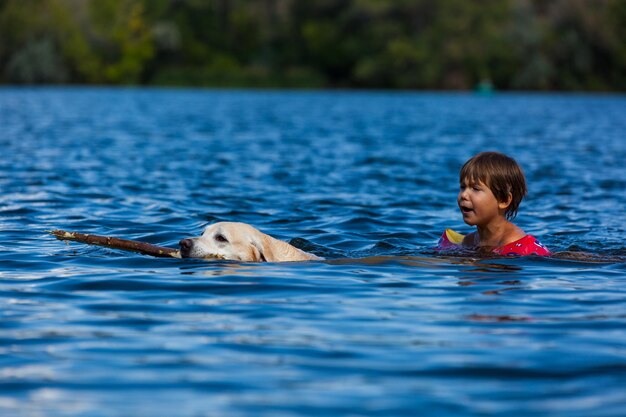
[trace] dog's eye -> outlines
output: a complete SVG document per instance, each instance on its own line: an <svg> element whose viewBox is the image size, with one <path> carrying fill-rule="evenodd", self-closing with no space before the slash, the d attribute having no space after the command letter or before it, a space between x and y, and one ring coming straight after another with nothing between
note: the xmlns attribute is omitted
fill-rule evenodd
<svg viewBox="0 0 626 417"><path fill-rule="evenodd" d="M218 234L214 237L216 241L221 242L228 242L228 241L222 234Z"/></svg>

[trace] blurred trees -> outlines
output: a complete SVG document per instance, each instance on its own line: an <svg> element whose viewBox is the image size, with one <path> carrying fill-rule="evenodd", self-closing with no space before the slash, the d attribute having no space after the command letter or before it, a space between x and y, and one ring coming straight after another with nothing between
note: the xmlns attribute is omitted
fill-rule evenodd
<svg viewBox="0 0 626 417"><path fill-rule="evenodd" d="M64 0L0 0L0 83L164 84L168 85L342 87L430 89L471 89L483 80L503 89L626 91L626 0L393 0Z"/></svg>

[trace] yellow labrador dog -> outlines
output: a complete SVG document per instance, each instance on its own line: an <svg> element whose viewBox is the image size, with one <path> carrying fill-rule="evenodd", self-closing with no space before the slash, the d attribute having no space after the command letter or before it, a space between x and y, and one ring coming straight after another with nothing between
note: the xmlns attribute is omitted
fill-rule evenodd
<svg viewBox="0 0 626 417"><path fill-rule="evenodd" d="M317 260L323 259L303 251L283 241L278 240L260 231L248 224L232 222L220 222L208 226L200 237L182 239L179 243L182 258L212 258L250 262L275 262Z"/></svg>

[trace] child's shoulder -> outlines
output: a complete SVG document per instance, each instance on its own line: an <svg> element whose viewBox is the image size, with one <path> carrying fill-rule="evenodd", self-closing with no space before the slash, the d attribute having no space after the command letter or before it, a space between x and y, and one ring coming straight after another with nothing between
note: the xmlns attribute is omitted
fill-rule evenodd
<svg viewBox="0 0 626 417"><path fill-rule="evenodd" d="M508 221L505 238L503 239L504 243L500 246L504 246L519 240L523 238L527 235L524 230L512 223Z"/></svg>

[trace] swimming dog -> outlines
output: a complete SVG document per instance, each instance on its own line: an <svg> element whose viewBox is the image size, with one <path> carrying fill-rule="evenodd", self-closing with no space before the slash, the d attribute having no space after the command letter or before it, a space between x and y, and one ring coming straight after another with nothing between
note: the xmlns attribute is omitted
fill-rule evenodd
<svg viewBox="0 0 626 417"><path fill-rule="evenodd" d="M208 226L200 237L186 238L179 242L181 258L198 258L235 260L247 262L280 262L295 261L318 260L323 259L303 251L283 241L274 238L245 223L229 222L220 222Z"/></svg>

